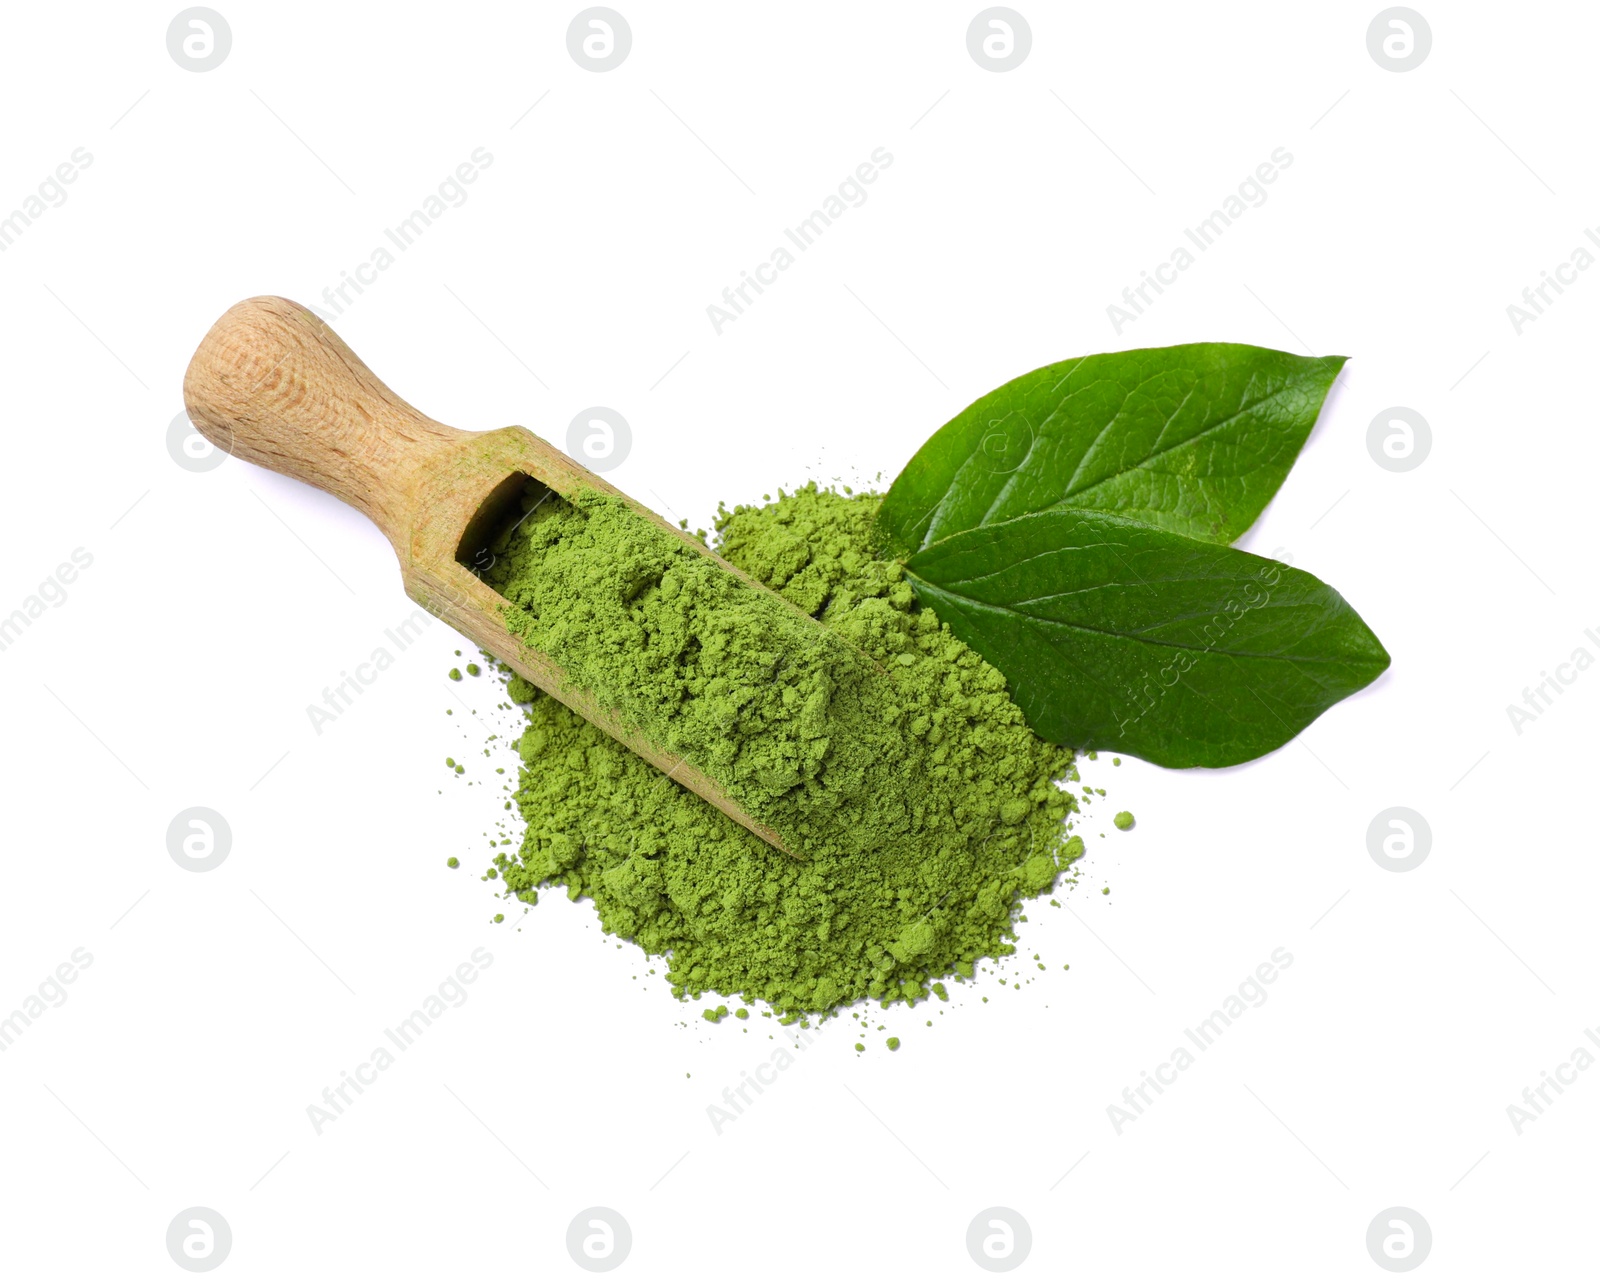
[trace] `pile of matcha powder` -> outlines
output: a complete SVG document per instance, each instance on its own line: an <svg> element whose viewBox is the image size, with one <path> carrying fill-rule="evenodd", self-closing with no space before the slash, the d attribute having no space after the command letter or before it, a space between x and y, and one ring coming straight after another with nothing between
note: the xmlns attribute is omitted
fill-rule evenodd
<svg viewBox="0 0 1600 1280"><path fill-rule="evenodd" d="M718 512L717 553L789 603L760 592L610 495L589 494L570 502L530 486L521 521L499 539L485 579L506 597L511 631L558 662L576 686L714 779L748 814L775 829L792 853L773 848L519 676L508 680L510 698L526 706L516 804L527 824L520 850L497 853L493 874L527 904L549 884L593 901L604 929L664 959L675 993L696 997L709 991L767 1003L780 1015L823 1013L862 999L920 1001L946 975L971 977L977 961L1012 953L1013 924L1025 900L1048 892L1085 847L1065 824L1077 801L1059 784L1077 780L1072 753L1035 737L1007 693L1004 678L917 603L899 565L875 556L869 531L879 498L808 487L765 504Z"/></svg>

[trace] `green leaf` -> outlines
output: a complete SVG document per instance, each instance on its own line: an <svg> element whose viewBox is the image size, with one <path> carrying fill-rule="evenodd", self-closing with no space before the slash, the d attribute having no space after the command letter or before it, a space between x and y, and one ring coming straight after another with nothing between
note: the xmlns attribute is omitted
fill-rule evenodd
<svg viewBox="0 0 1600 1280"><path fill-rule="evenodd" d="M1329 707L1372 681L1389 666L1389 654L1337 591L1305 572L1245 552L1200 541L1106 513L1058 509L957 533L916 553L905 565L919 598L1003 674L1033 729L1047 739L1077 748L1120 750L1169 767L1226 766L1253 759L1286 743Z"/></svg>
<svg viewBox="0 0 1600 1280"><path fill-rule="evenodd" d="M1276 492L1313 426L1344 357L1309 358L1243 344L1203 343L1089 356L1054 364L1017 378L973 403L929 439L893 483L875 519L884 550L902 557L958 532L1061 506L1111 511L1193 537L1229 544L1250 527Z"/></svg>

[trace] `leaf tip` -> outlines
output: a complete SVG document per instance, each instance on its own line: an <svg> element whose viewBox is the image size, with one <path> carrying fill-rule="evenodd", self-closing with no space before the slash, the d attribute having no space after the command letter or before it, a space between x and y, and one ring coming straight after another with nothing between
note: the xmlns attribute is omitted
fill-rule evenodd
<svg viewBox="0 0 1600 1280"><path fill-rule="evenodd" d="M1379 638L1369 630L1374 651L1372 661L1374 669L1372 679L1376 679L1389 669L1392 664L1391 656Z"/></svg>

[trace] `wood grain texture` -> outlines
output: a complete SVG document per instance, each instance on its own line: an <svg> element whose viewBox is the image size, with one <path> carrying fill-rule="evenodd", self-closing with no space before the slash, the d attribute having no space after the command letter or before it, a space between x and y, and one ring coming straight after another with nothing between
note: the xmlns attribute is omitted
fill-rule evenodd
<svg viewBox="0 0 1600 1280"><path fill-rule="evenodd" d="M202 435L227 453L324 489L367 515L386 534L399 559L405 590L413 600L668 775L777 848L785 848L777 834L742 811L714 781L598 704L544 654L523 644L504 624L502 597L456 559L464 531L492 492L514 473L526 473L569 500L586 491L610 493L726 570L765 590L689 536L520 426L482 432L460 431L426 416L400 398L312 311L285 298L265 296L239 302L221 317L202 340L187 370L183 389L188 416Z"/></svg>

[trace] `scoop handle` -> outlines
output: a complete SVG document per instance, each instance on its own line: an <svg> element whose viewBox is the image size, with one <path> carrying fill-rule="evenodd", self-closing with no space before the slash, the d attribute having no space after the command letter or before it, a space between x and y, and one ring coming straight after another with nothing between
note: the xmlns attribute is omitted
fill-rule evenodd
<svg viewBox="0 0 1600 1280"><path fill-rule="evenodd" d="M281 297L259 296L235 304L211 327L195 352L184 378L184 399L190 421L216 448L321 488L368 515L399 549L407 538L423 473L429 461L466 435L419 412L387 387L321 318L303 306Z"/></svg>
<svg viewBox="0 0 1600 1280"><path fill-rule="evenodd" d="M456 430L422 414L389 389L314 312L287 299L264 295L237 303L204 336L184 376L184 398L190 420L209 441L230 454L319 487L363 512L384 531L398 555L406 590L419 604L778 850L786 847L776 832L744 813L713 780L594 701L546 655L523 644L507 630L503 598L457 559L463 538L471 540L474 522L506 487L532 476L566 497L585 489L613 495L706 557L712 552L521 427L477 433Z"/></svg>

